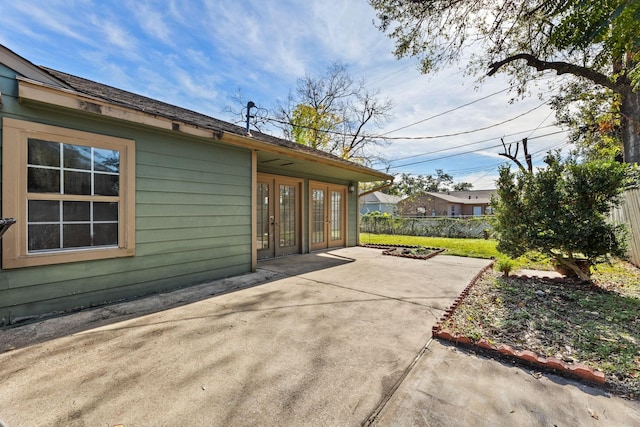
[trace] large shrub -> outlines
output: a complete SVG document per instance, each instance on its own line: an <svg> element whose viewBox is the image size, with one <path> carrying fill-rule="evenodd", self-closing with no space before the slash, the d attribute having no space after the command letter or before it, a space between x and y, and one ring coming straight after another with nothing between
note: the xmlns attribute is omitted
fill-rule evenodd
<svg viewBox="0 0 640 427"><path fill-rule="evenodd" d="M626 248L623 226L613 224L607 219L611 208L618 205L626 182L628 165L605 160L580 163L573 157L563 161L557 153L549 153L544 161L548 167L531 172L523 169L513 172L508 166L500 168L497 184L497 198L491 202L495 213L494 227L498 237L498 250L513 257L518 257L531 250L546 254L575 273L580 278L587 281L590 277L589 269L580 269L577 259L583 256L591 264L610 256L623 256Z"/></svg>

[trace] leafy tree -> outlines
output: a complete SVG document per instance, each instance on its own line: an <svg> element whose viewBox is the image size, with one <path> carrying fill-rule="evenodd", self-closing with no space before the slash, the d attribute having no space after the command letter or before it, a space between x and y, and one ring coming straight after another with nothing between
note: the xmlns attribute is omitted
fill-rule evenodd
<svg viewBox="0 0 640 427"><path fill-rule="evenodd" d="M454 184L452 188L455 191L468 191L472 190L473 186L473 184L466 182L459 182L455 184Z"/></svg>
<svg viewBox="0 0 640 427"><path fill-rule="evenodd" d="M533 172L520 168L514 173L508 166L500 167L497 185L497 197L491 202L494 209L495 230L498 235L498 250L512 257L518 257L529 251L537 251L545 254L572 270L581 280L589 280L591 272L582 270L576 260L583 255L591 264L610 256L625 256L624 227L612 224L608 219L610 209L618 204L627 178L628 165L609 160L601 160L578 163L575 157L562 161L558 153L549 153L545 160L547 167Z"/></svg>
<svg viewBox="0 0 640 427"><path fill-rule="evenodd" d="M363 163L371 163L376 158L372 148L385 142L376 136L372 129L379 129L386 121L392 108L392 102L387 99L380 99L377 92L371 92L366 89L365 80L355 80L350 74L346 65L340 62L335 62L326 70L325 74L317 76L308 75L298 80L295 93L290 94L286 103L278 106L276 116L286 137L299 143L326 151L342 158Z"/></svg>
<svg viewBox="0 0 640 427"><path fill-rule="evenodd" d="M291 131L291 135L294 141L300 144L306 145L319 150L326 150L330 147L331 137L329 131L333 130L334 126L340 122L340 118L323 110L316 109L309 105L303 104L298 104L292 112L291 121L293 124Z"/></svg>
<svg viewBox="0 0 640 427"><path fill-rule="evenodd" d="M420 59L422 72L428 73L456 63L462 58L468 58L468 72L482 75L489 66L488 76L500 72L507 72L518 94L528 93L530 80L544 71L553 71L608 90L619 102L620 137L624 148L624 160L630 163L640 162L640 94L637 90L640 84L640 3L636 0L534 0L528 1L506 0L498 2L491 0L369 0L379 17L378 27L396 41L395 53L398 57L415 56ZM567 87L566 80L557 80L559 86Z"/></svg>
<svg viewBox="0 0 640 427"><path fill-rule="evenodd" d="M551 103L552 107L557 113L557 123L571 130L569 137L576 147L578 152L582 158L589 160L613 158L622 159L623 152L620 123L620 104L617 96L607 89L600 89L593 87L586 88L576 82L576 84L567 85L561 93L554 97Z"/></svg>
<svg viewBox="0 0 640 427"><path fill-rule="evenodd" d="M453 184L453 178L450 174L444 173L443 169L437 169L435 175L414 175L403 173L386 192L389 194L401 196L415 196L430 192L444 192L451 188L455 191L464 191L472 189L472 184L462 182Z"/></svg>

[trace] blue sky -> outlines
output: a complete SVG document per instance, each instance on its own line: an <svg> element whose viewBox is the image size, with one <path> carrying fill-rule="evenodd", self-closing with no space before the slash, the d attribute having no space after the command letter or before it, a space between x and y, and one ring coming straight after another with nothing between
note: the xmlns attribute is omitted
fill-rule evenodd
<svg viewBox="0 0 640 427"><path fill-rule="evenodd" d="M368 90L379 90L379 96L394 101L393 118L378 132L383 133L417 123L387 135L397 138L377 151L388 163L372 165L381 170L390 165L389 173L434 174L436 169L442 169L459 181L472 182L476 189L493 188L498 166L505 159L498 156L500 139L511 142L530 137L530 150L538 164L548 148L567 148L567 133L553 126L554 115L537 95L511 105L507 91L489 96L507 88L506 78L500 76L488 78L478 90L474 79L459 69L449 69L429 77L417 72L417 60L410 58L398 60L392 54L393 42L373 25L375 13L366 0L265 0L261 1L185 0L146 1L58 0L4 1L0 2L0 43L34 63L134 92L229 121L239 119L228 110L241 111L235 99L238 94L269 110L294 90L298 77L321 74L333 61L344 61L354 77L365 77ZM446 112L484 97L488 98L451 112ZM462 133L453 137L441 136Z"/></svg>

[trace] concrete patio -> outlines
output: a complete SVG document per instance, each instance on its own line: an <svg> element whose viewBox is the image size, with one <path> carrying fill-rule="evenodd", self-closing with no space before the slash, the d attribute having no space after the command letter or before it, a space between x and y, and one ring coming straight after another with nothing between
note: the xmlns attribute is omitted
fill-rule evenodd
<svg viewBox="0 0 640 427"><path fill-rule="evenodd" d="M535 379L525 370L474 356L431 340L431 328L443 312L488 261L439 255L427 261L382 256L380 250L356 247L260 262L258 272L174 292L73 314L0 331L0 418L9 426L212 426L277 425L287 426L426 425L637 425L640 421L638 403L613 398L600 391L551 376ZM597 421L586 408L599 415Z"/></svg>

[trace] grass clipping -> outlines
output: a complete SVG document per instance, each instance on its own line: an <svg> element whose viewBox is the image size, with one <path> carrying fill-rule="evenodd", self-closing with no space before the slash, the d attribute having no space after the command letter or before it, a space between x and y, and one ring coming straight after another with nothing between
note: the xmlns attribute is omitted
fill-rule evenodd
<svg viewBox="0 0 640 427"><path fill-rule="evenodd" d="M580 363L603 372L606 377L606 387L613 393L636 400L640 398L640 271L621 262L612 267L605 266L595 273L593 284L566 279L561 284L548 279L505 277L493 272L488 273L477 283L448 320L443 324L443 328L476 341L483 338L495 345L506 344L518 350L531 350L542 356L558 358L568 363Z"/></svg>

